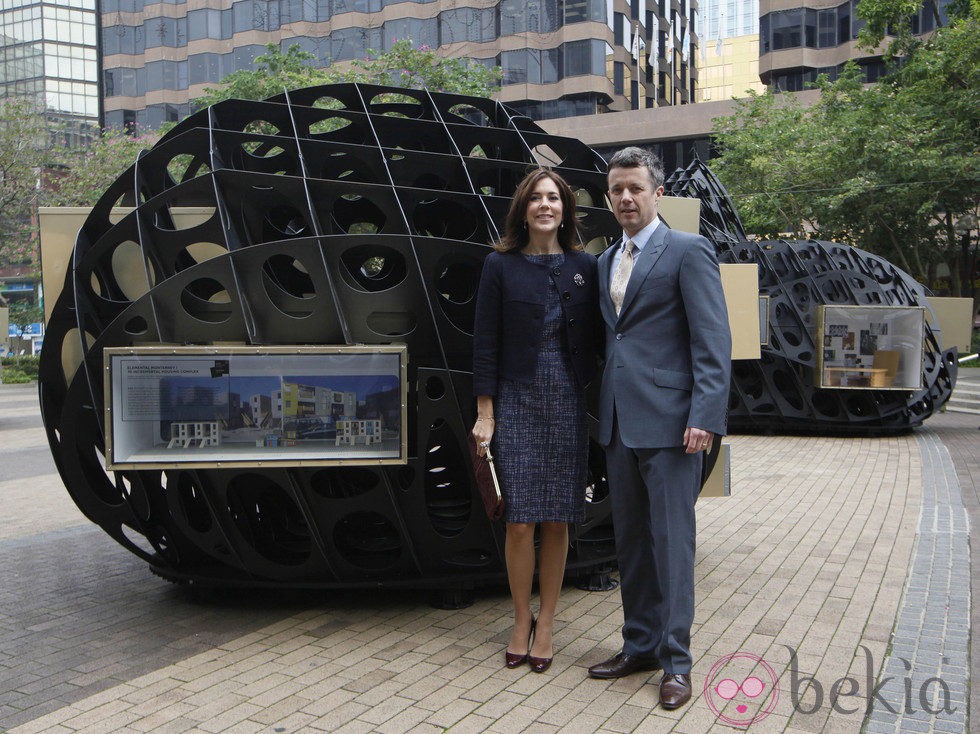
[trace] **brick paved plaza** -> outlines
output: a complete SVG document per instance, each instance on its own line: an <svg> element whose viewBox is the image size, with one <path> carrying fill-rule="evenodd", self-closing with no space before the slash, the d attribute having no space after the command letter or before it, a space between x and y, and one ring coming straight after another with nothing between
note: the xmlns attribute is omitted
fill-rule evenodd
<svg viewBox="0 0 980 734"><path fill-rule="evenodd" d="M658 706L659 672L612 681L590 680L585 669L619 650L621 617L618 592L586 592L566 585L557 618L555 664L543 675L503 668L502 656L509 634L509 598L504 588L482 590L471 607L451 611L434 609L425 594L404 591L307 593L235 592L196 594L163 581L78 512L55 471L41 425L35 386L0 386L0 507L0 731L18 732L477 732L734 732L743 721L754 732L968 732L971 590L970 533L980 511L979 416L953 413L936 416L914 434L889 439L732 436L732 496L698 502L697 606L693 641L695 698L683 709L669 713ZM776 685L751 701L739 694L727 704L704 681L724 657L712 680L753 674Z"/></svg>

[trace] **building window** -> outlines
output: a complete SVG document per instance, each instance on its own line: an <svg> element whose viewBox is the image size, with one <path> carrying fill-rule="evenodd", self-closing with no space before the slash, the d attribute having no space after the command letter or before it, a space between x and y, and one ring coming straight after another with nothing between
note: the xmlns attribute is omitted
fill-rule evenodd
<svg viewBox="0 0 980 734"><path fill-rule="evenodd" d="M818 48L826 48L837 46L836 25L836 19L837 13L836 9L820 10L818 16Z"/></svg>
<svg viewBox="0 0 980 734"><path fill-rule="evenodd" d="M772 31L772 50L776 50L801 47L802 43L802 8L770 13L770 19Z"/></svg>
<svg viewBox="0 0 980 734"><path fill-rule="evenodd" d="M817 48L817 11L809 8L804 8L804 43L807 48Z"/></svg>

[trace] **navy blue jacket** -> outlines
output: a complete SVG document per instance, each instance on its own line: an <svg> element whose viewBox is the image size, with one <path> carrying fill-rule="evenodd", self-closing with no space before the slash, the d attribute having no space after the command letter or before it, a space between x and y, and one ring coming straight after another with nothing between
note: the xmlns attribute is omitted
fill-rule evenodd
<svg viewBox="0 0 980 734"><path fill-rule="evenodd" d="M493 252L485 258L477 298L474 332L473 368L473 391L475 396L497 396L499 378L530 384L535 373L542 334L550 280L554 281L560 294L566 344L577 385L583 389L595 376L601 326L598 316L598 274L596 257L583 251L566 251L563 265L553 268L530 261L517 251L503 253Z"/></svg>

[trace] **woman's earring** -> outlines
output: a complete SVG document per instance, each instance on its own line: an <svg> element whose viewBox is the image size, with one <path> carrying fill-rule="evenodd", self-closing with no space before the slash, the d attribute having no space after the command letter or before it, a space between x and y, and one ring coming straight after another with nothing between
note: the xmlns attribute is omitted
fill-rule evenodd
<svg viewBox="0 0 980 734"><path fill-rule="evenodd" d="M527 230L528 227L527 220L524 220L523 223L523 229L526 230Z"/></svg>
<svg viewBox="0 0 980 734"><path fill-rule="evenodd" d="M564 227L564 221L562 221L559 226L559 229L563 229Z"/></svg>

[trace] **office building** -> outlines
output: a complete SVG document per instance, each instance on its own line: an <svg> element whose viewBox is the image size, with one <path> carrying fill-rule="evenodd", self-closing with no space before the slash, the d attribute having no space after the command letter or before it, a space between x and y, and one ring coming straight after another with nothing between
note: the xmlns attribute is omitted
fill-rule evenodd
<svg viewBox="0 0 980 734"><path fill-rule="evenodd" d="M369 49L387 50L396 40L407 38L445 54L502 66L504 75L500 99L537 120L688 103L695 99L697 80L697 0L475 0L423 2L381 0L195 0L191 2L146 2L142 0L104 0L101 7L105 122L108 127L138 124L152 128L188 115L191 101L235 70L252 68L254 59L270 41L285 49L294 43L314 56L318 64L341 63L366 56Z"/></svg>
<svg viewBox="0 0 980 734"><path fill-rule="evenodd" d="M858 47L857 37L864 24L854 13L859 0L850 0L828 7L826 3L815 0L759 0L759 72L762 82L779 91L800 91L823 72L832 79L836 78L844 64L850 60L856 61L862 69L866 81L873 82L885 73L885 65L881 53L866 51ZM931 4L924 2L918 14L912 18L912 32L916 35L928 34L937 27ZM941 25L947 24L946 9L951 0L938 0Z"/></svg>
<svg viewBox="0 0 980 734"><path fill-rule="evenodd" d="M759 55L758 36L759 0L700 0L699 7L701 22L699 35L701 41L696 102L705 102L746 96L748 90L762 92L766 88L759 79L758 64Z"/></svg>
<svg viewBox="0 0 980 734"><path fill-rule="evenodd" d="M0 0L0 89L4 96L31 96L44 105L53 130L64 136L66 144L75 144L88 139L97 132L100 112L99 78L97 56L97 27L96 0Z"/></svg>

